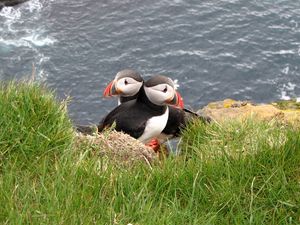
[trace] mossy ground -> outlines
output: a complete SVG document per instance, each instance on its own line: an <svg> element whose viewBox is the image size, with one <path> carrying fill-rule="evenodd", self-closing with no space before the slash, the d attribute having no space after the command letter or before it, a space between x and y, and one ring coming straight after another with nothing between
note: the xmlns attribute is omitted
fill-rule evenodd
<svg viewBox="0 0 300 225"><path fill-rule="evenodd" d="M285 110L289 110L293 109L296 110L300 110L300 101L299 103L296 99L292 99L290 100L282 100L274 102L273 105L280 109Z"/></svg>
<svg viewBox="0 0 300 225"><path fill-rule="evenodd" d="M175 224L300 224L300 137L298 129L280 124L275 121L263 122L253 119L205 125L199 121L193 122L183 133L181 144L181 154L177 156L170 156L159 163L151 166L145 163L140 163L133 167L123 167L118 163L96 154L89 143L74 144L75 134L66 112L66 104L57 102L52 93L39 85L13 82L7 85L1 85L0 94L0 126L1 159L0 172L0 223L5 224Z"/></svg>

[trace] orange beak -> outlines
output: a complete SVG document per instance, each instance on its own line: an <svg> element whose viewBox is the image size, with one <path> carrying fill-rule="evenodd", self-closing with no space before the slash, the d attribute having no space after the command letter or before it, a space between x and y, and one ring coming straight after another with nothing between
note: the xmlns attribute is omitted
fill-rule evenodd
<svg viewBox="0 0 300 225"><path fill-rule="evenodd" d="M111 81L106 87L103 93L103 96L106 97L112 96L111 91L112 87L114 83L114 81Z"/></svg>
<svg viewBox="0 0 300 225"><path fill-rule="evenodd" d="M169 104L174 105L174 106L182 109L183 107L184 109L184 102L179 92L176 91L174 97L166 102Z"/></svg>
<svg viewBox="0 0 300 225"><path fill-rule="evenodd" d="M184 108L184 102L182 97L179 92L176 91L176 96L178 97L176 97L178 100L177 104L174 106L176 106L182 109Z"/></svg>
<svg viewBox="0 0 300 225"><path fill-rule="evenodd" d="M116 88L115 85L115 80L114 80L110 82L105 89L103 93L103 96L106 97L110 97L116 95L118 95L122 92Z"/></svg>

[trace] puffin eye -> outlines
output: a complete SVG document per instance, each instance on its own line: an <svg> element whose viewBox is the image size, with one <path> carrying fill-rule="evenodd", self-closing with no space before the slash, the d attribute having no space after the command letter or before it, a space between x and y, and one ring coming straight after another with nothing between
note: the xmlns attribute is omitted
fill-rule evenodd
<svg viewBox="0 0 300 225"><path fill-rule="evenodd" d="M127 85L128 83L128 82L125 78L124 84Z"/></svg>
<svg viewBox="0 0 300 225"><path fill-rule="evenodd" d="M166 86L163 91L165 93L166 93L168 89L167 88Z"/></svg>

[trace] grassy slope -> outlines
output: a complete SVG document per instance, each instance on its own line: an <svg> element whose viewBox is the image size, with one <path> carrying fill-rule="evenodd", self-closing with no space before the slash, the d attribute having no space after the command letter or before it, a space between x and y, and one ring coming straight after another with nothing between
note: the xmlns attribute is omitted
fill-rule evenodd
<svg viewBox="0 0 300 225"><path fill-rule="evenodd" d="M17 84L13 83L0 89L0 126L1 160L0 169L0 223L15 224L114 224L263 224L300 224L300 136L298 131L272 123L264 123L251 120L242 123L234 122L205 126L199 122L193 123L184 133L182 143L182 156L171 157L151 168L143 164L130 168L123 168L91 153L92 149L88 146L72 146L73 135L70 122L66 115L64 104L56 103L51 93L33 84Z"/></svg>

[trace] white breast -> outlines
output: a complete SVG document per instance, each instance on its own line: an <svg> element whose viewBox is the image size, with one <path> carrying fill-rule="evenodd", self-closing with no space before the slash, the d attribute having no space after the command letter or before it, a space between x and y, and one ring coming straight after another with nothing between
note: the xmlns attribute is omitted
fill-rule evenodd
<svg viewBox="0 0 300 225"><path fill-rule="evenodd" d="M141 142L146 143L153 138L159 136L165 127L167 123L169 114L169 111L168 106L164 114L160 116L156 116L151 118L147 121L145 129L142 136L137 139L141 141Z"/></svg>

